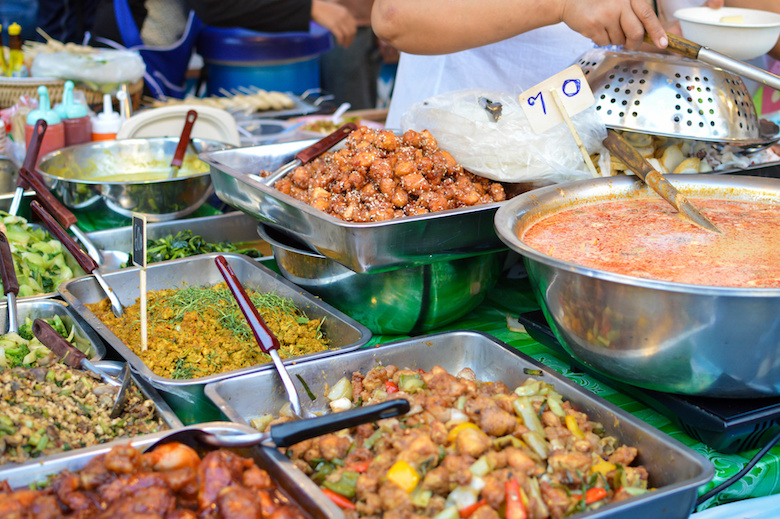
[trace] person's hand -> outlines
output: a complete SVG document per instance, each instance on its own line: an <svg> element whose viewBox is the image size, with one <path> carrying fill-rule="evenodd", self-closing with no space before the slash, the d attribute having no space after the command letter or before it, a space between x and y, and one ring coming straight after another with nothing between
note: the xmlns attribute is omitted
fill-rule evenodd
<svg viewBox="0 0 780 519"><path fill-rule="evenodd" d="M334 36L338 45L345 47L351 45L355 37L357 30L357 24L355 19L349 11L341 5L321 0L312 0L312 5L311 14L312 20L318 23L330 31Z"/></svg>
<svg viewBox="0 0 780 519"><path fill-rule="evenodd" d="M663 49L669 44L663 27L649 4L643 0L563 0L560 18L569 27L594 41L598 46L621 45L630 50L636 50L642 42L646 31L657 48Z"/></svg>

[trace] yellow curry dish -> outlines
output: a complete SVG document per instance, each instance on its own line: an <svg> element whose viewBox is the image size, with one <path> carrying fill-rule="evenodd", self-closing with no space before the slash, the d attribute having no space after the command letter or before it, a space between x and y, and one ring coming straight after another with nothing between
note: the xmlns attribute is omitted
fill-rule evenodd
<svg viewBox="0 0 780 519"><path fill-rule="evenodd" d="M270 356L262 351L226 284L222 283L211 287L187 287L147 292L147 349L142 350L140 305L138 301L125 309L121 319L113 315L108 300L86 305L100 320L158 376L173 379L193 379L271 362ZM329 342L322 329L323 319L311 319L289 299L273 293L262 293L247 289L247 292L265 322L280 342L279 357L286 358L328 350Z"/></svg>

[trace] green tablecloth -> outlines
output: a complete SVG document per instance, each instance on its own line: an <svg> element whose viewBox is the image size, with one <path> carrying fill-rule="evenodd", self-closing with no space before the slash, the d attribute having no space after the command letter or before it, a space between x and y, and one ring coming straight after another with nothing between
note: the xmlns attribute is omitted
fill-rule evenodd
<svg viewBox="0 0 780 519"><path fill-rule="evenodd" d="M516 317L523 313L538 309L539 305L532 293L527 279L511 279L503 278L489 294L485 301L464 317L436 331L467 329L480 331L489 334L561 373L605 399L676 439L707 457L714 465L716 474L712 482L700 489L700 495L721 483L742 469L758 450L754 450L733 454L721 453L687 435L664 416L627 395L588 375L571 369L568 360L561 354L539 343L524 332L512 331L507 324L507 315ZM780 493L780 447L775 447L765 455L749 473L733 485L701 505L698 511L731 501ZM404 336L375 335L368 346L407 338Z"/></svg>

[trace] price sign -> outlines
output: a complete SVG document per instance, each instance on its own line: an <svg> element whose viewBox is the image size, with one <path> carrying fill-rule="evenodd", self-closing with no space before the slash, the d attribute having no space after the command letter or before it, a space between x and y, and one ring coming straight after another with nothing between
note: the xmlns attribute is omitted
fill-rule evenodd
<svg viewBox="0 0 780 519"><path fill-rule="evenodd" d="M132 218L132 261L135 266L146 267L146 216L134 216Z"/></svg>
<svg viewBox="0 0 780 519"><path fill-rule="evenodd" d="M566 115L570 116L580 112L594 104L595 99L587 81L581 69L577 64L572 66L525 91L518 97L521 107L527 117L534 132L540 134L564 121ZM563 108L567 114L562 114L562 110L558 108L553 95L553 90L557 93Z"/></svg>
<svg viewBox="0 0 780 519"><path fill-rule="evenodd" d="M139 216L133 215L132 222L132 232L133 264L141 267L139 274L139 282L140 296L139 300L140 308L140 317L141 347L142 351L146 351L148 343L147 290L146 253L146 216Z"/></svg>

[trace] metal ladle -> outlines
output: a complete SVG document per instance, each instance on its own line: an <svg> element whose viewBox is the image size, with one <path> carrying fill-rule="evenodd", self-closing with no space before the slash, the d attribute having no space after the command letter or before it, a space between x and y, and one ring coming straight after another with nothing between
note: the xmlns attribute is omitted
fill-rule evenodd
<svg viewBox="0 0 780 519"><path fill-rule="evenodd" d="M120 415L127 401L130 378L129 365L125 363L117 379L115 379L100 369L87 359L86 355L60 335L51 325L42 319L37 318L33 322L32 331L41 343L58 356L63 363L75 369L87 370L96 374L105 382L110 385L118 388L110 413L110 418L115 418Z"/></svg>
<svg viewBox="0 0 780 519"><path fill-rule="evenodd" d="M300 399L293 382L279 355L280 344L277 338L264 321L255 307L235 273L224 256L220 255L215 258L216 264L249 324L258 344L264 352L270 355L286 390L293 412L298 418L312 418L316 416L311 410L302 411Z"/></svg>
<svg viewBox="0 0 780 519"><path fill-rule="evenodd" d="M189 110L186 115L185 122L178 144L169 167L171 167L169 178L176 178L183 163L183 160L187 150L190 146L194 146L190 137L193 126L197 119L198 115L197 111L193 110Z"/></svg>
<svg viewBox="0 0 780 519"><path fill-rule="evenodd" d="M15 268L9 242L4 232L0 231L0 274L2 279L3 291L7 298L8 318L8 330L4 333L14 333L18 332L18 313L16 301L20 286L15 272Z"/></svg>
<svg viewBox="0 0 780 519"><path fill-rule="evenodd" d="M24 171L31 171L35 169L43 139L48 125L44 119L38 119L34 126L32 135L27 147L26 154L18 175L16 187L8 213L10 215L17 216L25 190L32 187L26 184L26 180L23 174Z"/></svg>

